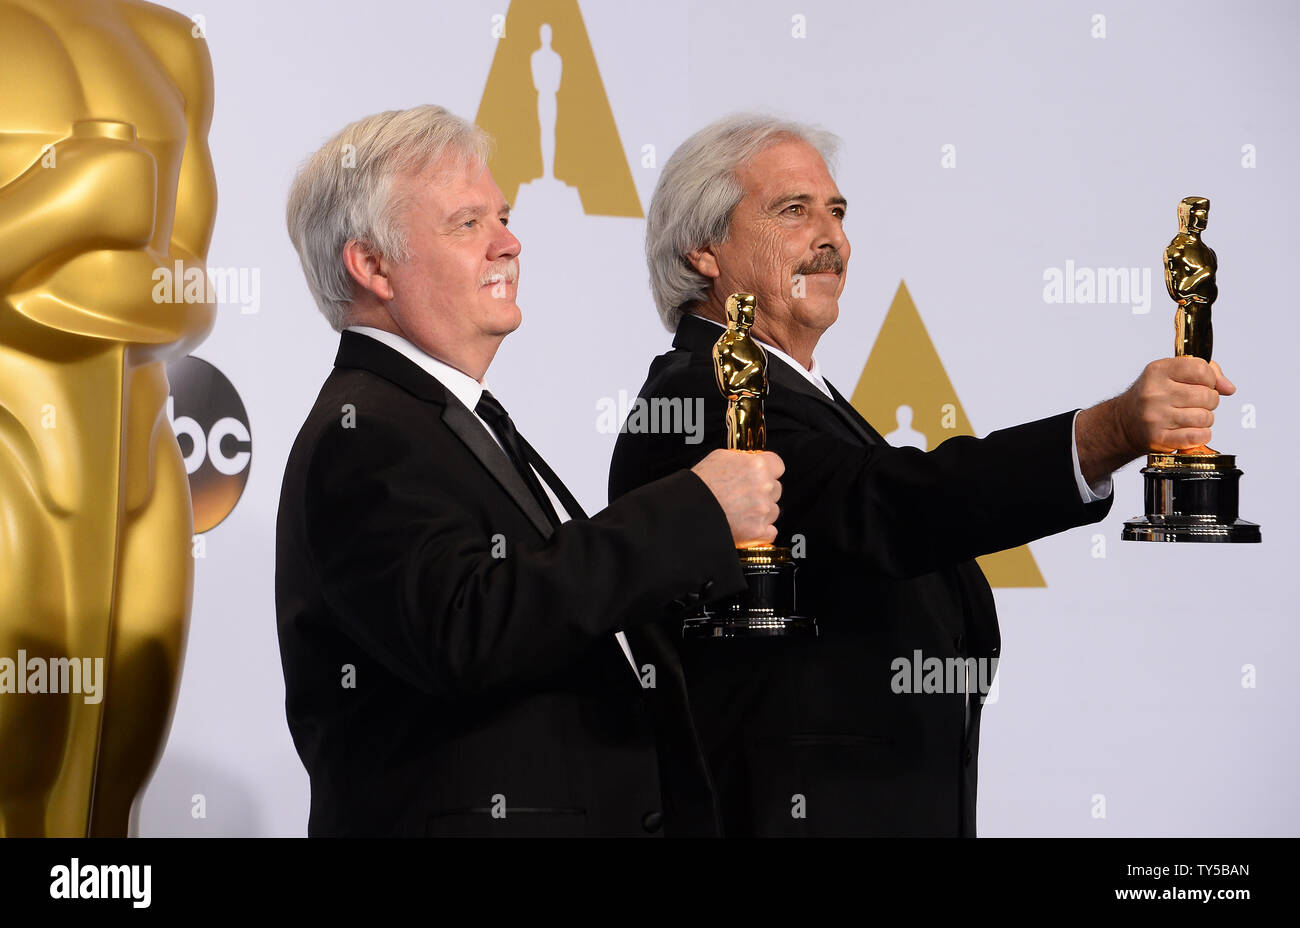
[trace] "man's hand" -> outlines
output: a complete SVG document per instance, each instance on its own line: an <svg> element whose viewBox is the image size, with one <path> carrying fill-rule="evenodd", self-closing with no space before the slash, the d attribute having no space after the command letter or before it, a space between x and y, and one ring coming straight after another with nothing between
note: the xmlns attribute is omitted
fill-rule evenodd
<svg viewBox="0 0 1300 928"><path fill-rule="evenodd" d="M1172 452L1208 444L1220 395L1232 395L1237 389L1223 374L1216 361L1206 362L1196 357L1175 357L1151 362L1132 386L1120 396L1083 411L1078 415L1076 438L1082 473L1089 484L1095 484L1126 463L1148 452Z"/></svg>
<svg viewBox="0 0 1300 928"><path fill-rule="evenodd" d="M737 548L772 543L776 537L775 522L779 514L778 500L781 493L780 477L784 471L784 465L779 456L771 452L758 452L715 450L692 468L713 494L724 511Z"/></svg>

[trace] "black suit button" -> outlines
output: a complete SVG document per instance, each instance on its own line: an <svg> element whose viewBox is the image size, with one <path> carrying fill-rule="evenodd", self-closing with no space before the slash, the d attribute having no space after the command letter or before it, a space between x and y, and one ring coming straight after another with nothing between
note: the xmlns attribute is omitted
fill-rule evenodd
<svg viewBox="0 0 1300 928"><path fill-rule="evenodd" d="M700 594L692 592L686 595L686 599L689 604L694 605L700 602L701 598Z"/></svg>
<svg viewBox="0 0 1300 928"><path fill-rule="evenodd" d="M964 634L959 634L954 637L953 641L954 645L958 652L963 652L965 641Z"/></svg>
<svg viewBox="0 0 1300 928"><path fill-rule="evenodd" d="M711 580L706 581L702 587L700 592L702 596L708 596L714 587L714 581L710 579Z"/></svg>
<svg viewBox="0 0 1300 928"><path fill-rule="evenodd" d="M643 815L641 822L643 829L648 833L652 834L658 832L662 825L662 814L658 811L652 811Z"/></svg>
<svg viewBox="0 0 1300 928"><path fill-rule="evenodd" d="M973 758L973 752L968 748L965 754L965 762L967 766L972 762Z"/></svg>

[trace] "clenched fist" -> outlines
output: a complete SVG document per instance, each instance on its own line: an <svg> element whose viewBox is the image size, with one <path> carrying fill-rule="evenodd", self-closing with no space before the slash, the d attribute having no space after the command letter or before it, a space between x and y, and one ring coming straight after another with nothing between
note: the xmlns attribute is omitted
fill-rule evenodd
<svg viewBox="0 0 1300 928"><path fill-rule="evenodd" d="M737 548L772 543L776 537L775 522L779 514L778 502L781 492L780 477L784 471L784 464L776 453L723 450L715 450L692 468L713 494L724 511Z"/></svg>
<svg viewBox="0 0 1300 928"><path fill-rule="evenodd" d="M1160 359L1149 363L1139 378L1119 399L1121 420L1136 455L1148 451L1169 452L1183 450L1208 444L1220 395L1232 395L1236 387L1224 377L1216 361L1206 362L1194 356Z"/></svg>
<svg viewBox="0 0 1300 928"><path fill-rule="evenodd" d="M1188 450L1208 444L1220 395L1232 395L1237 388L1224 376L1217 362L1186 356L1156 360L1150 363L1130 388L1118 397L1083 411L1078 416L1076 430L1080 463L1085 479L1093 484L1124 464L1151 451L1168 452Z"/></svg>

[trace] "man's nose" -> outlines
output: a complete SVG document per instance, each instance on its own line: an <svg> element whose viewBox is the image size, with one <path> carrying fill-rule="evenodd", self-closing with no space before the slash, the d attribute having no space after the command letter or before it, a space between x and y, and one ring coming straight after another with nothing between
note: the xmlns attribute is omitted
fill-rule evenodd
<svg viewBox="0 0 1300 928"><path fill-rule="evenodd" d="M495 235L491 243L488 258L492 260L517 257L521 251L521 243L506 225L498 225L499 232Z"/></svg>
<svg viewBox="0 0 1300 928"><path fill-rule="evenodd" d="M848 240L843 228L842 222L832 214L826 213L823 218L820 226L817 231L817 236L813 244L815 248L830 248L840 253L841 257L847 259L849 246Z"/></svg>

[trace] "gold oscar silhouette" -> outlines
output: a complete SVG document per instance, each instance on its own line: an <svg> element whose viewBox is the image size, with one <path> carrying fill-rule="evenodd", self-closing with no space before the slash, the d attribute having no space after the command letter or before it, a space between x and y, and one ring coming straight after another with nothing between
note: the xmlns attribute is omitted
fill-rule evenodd
<svg viewBox="0 0 1300 928"><path fill-rule="evenodd" d="M1211 310L1218 295L1217 280L1217 254L1202 241L1201 235L1208 223L1209 200L1201 197L1188 197L1181 200L1178 211L1179 231L1164 252L1164 273L1167 290L1178 306L1175 322L1176 333L1175 356L1195 356L1207 361L1211 361L1213 344Z"/></svg>
<svg viewBox="0 0 1300 928"><path fill-rule="evenodd" d="M191 504L185 469L165 412L169 389L164 364L200 343L215 319L209 302L154 303L156 271L203 267L215 216L216 188L207 142L212 103L212 74L206 43L186 16L138 0L0 0L0 363L0 666L12 669L8 682L0 669L0 836L125 836L131 831L134 800L157 763L170 726L187 628L193 581ZM103 665L99 696L91 699L81 676L97 659Z"/></svg>
<svg viewBox="0 0 1300 928"><path fill-rule="evenodd" d="M752 336L751 331L754 320L756 301L752 294L731 294L726 303L728 327L715 344L712 353L718 387L728 401L726 416L728 450L761 451L767 447L763 403L768 392L766 352Z"/></svg>
<svg viewBox="0 0 1300 928"><path fill-rule="evenodd" d="M489 166L506 199L521 214L561 210L563 215L584 213L593 216L643 217L644 212L577 0L511 0L474 122L497 140Z"/></svg>
<svg viewBox="0 0 1300 928"><path fill-rule="evenodd" d="M1234 455L1221 454L1204 445L1172 453L1151 452L1143 470L1146 515L1126 521L1121 539L1139 541L1255 543L1261 541L1260 525L1239 518L1239 482L1243 472L1236 467ZM1208 223L1209 200L1202 197L1185 197L1178 206L1179 230L1163 254L1167 290L1178 306L1175 321L1175 357L1194 356L1210 362L1213 343L1211 309L1217 297L1217 255L1200 237Z"/></svg>
<svg viewBox="0 0 1300 928"><path fill-rule="evenodd" d="M684 621L683 637L719 638L818 635L816 620L795 614L795 564L789 547L758 545L737 550L748 585L745 592L705 606L698 615ZM712 354L717 385L727 400L726 420L728 449L761 453L767 447L763 403L768 391L766 352L751 333L756 311L756 298L750 293L734 293L726 299L727 328L714 345Z"/></svg>

